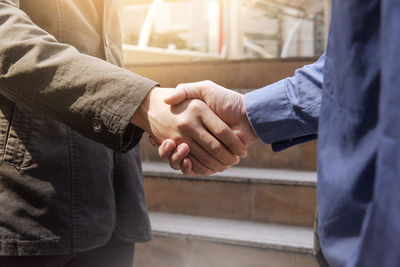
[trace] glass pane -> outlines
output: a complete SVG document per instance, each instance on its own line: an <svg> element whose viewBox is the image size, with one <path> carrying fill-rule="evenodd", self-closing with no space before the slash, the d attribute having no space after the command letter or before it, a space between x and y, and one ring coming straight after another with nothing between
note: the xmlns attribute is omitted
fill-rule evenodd
<svg viewBox="0 0 400 267"><path fill-rule="evenodd" d="M233 59L284 58L291 57L318 57L323 53L325 45L326 28L325 10L326 0L162 0L121 0L121 18L125 48L133 56L143 50L146 54L146 60L142 55L141 60L150 62L165 61L185 61L200 60Z"/></svg>

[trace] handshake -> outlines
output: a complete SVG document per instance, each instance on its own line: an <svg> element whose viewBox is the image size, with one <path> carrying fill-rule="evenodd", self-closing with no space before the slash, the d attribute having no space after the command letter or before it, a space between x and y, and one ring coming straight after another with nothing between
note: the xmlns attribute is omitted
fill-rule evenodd
<svg viewBox="0 0 400 267"><path fill-rule="evenodd" d="M229 90L210 81L205 81L178 85L176 89L155 87L151 90L133 116L130 122L150 133L150 143L159 146L160 157L168 161L173 169L180 170L186 175L190 176L201 175L208 175L225 170L231 166L239 163L240 159L247 155L247 146L254 142L257 138L247 117L244 102L244 96L236 92Z"/></svg>

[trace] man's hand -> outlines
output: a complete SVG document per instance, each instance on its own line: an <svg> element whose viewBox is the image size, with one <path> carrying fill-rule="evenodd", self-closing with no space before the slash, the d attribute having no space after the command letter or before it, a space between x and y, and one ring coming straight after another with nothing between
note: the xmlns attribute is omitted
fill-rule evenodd
<svg viewBox="0 0 400 267"><path fill-rule="evenodd" d="M223 87L211 81L203 81L195 83L179 84L173 94L165 99L164 102L170 105L176 105L188 99L198 99L204 101L218 117L220 117L228 126L232 128L237 135L243 142L247 146L256 141L257 137L247 117L244 102L244 96L241 94Z"/></svg>
<svg viewBox="0 0 400 267"><path fill-rule="evenodd" d="M149 142L154 146L158 146L158 149L160 157L170 162L171 168L176 170L180 170L186 175L191 177L196 176L197 173L193 171L192 167L192 163L188 156L189 156L190 150L189 146L187 144L183 143L178 146L176 144L173 140L168 139L164 141L161 145L156 142L150 135L149 138Z"/></svg>
<svg viewBox="0 0 400 267"><path fill-rule="evenodd" d="M247 146L257 140L257 137L247 117L244 102L244 96L236 92L229 90L210 81L201 81L203 82L194 83L180 84L172 95L171 95L164 100L168 105L176 105L188 99L199 99L205 102L211 109L218 116L227 124L242 141ZM188 171L190 168L190 161L184 160L183 153L177 153L178 151L174 150L176 146L169 141L169 151L163 143L159 149L159 153L162 158L169 160L172 167L176 169L181 168L183 173L193 175L193 171Z"/></svg>
<svg viewBox="0 0 400 267"><path fill-rule="evenodd" d="M216 172L220 172L233 165L238 163L239 159L232 151L232 150L239 154L244 154L246 150L245 146L229 127L220 119L216 116L204 102L197 100L182 101L178 104L173 106L164 103L164 99L169 98L176 90L155 87L157 88L152 89L134 115L131 122L145 130L153 137L155 142L160 143L168 139L173 140L177 146L184 143L190 146L190 153L188 158L194 172L206 175Z"/></svg>

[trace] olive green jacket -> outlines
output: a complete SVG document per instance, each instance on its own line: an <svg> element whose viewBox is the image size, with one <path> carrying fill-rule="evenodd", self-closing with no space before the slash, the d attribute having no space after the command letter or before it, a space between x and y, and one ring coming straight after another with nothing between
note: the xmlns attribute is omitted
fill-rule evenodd
<svg viewBox="0 0 400 267"><path fill-rule="evenodd" d="M140 139L142 131L128 122L148 92L157 83L122 69L121 39L115 0L0 0L0 255L32 255L61 254L86 250L106 243L113 232L128 242L147 241L151 236L147 211L145 206L138 148L133 149Z"/></svg>

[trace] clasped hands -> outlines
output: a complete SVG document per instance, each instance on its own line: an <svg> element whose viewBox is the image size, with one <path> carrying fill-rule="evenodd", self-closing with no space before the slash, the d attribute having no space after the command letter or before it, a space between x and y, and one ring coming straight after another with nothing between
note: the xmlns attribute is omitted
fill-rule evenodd
<svg viewBox="0 0 400 267"><path fill-rule="evenodd" d="M239 163L240 159L247 155L247 146L256 140L257 138L248 120L244 105L244 96L238 93L222 87L210 81L205 81L196 83L181 84L175 89L157 87L152 89L134 115L131 122L148 132L150 136L150 143L159 146L159 153L162 158L168 161L173 169L180 170L186 175L190 176L201 175L208 175L223 171L233 165Z"/></svg>

